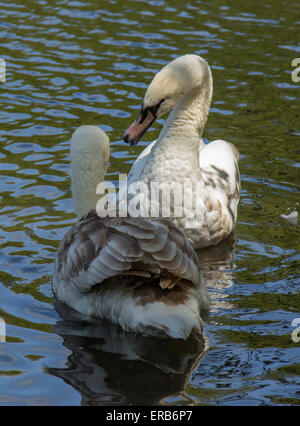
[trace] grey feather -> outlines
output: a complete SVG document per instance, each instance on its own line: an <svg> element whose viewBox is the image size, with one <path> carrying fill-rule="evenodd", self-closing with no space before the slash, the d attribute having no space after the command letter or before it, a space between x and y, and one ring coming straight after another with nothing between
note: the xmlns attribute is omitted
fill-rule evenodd
<svg viewBox="0 0 300 426"><path fill-rule="evenodd" d="M197 257L192 247L181 231L167 219L127 218L99 218L95 211L91 211L69 230L59 247L56 264L58 272L63 279L71 282L82 292L89 291L93 285L100 283L104 280L130 270L136 271L140 270L146 274L153 273L161 273L165 271L196 283L200 281L200 269Z"/></svg>

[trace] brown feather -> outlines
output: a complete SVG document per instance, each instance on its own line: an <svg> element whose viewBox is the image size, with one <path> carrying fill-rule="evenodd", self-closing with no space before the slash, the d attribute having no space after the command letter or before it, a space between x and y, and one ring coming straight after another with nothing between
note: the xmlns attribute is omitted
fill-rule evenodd
<svg viewBox="0 0 300 426"><path fill-rule="evenodd" d="M68 231L65 237L61 242L57 255L58 270L65 280L72 278L72 282L79 290L88 291L95 285L108 278L119 275L128 275L144 277L150 277L154 274L163 274L160 283L161 288L173 288L181 278L189 280L195 284L200 281L200 269L197 256L191 245L180 230L168 219L161 218L153 219L149 218L113 217L100 218L93 209Z"/></svg>

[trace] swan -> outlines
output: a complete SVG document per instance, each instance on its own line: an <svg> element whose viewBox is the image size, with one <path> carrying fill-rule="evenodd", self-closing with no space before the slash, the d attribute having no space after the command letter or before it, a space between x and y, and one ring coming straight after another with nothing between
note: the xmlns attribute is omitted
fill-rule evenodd
<svg viewBox="0 0 300 426"><path fill-rule="evenodd" d="M209 309L209 296L203 283L197 255L189 242L183 234L170 220L163 218L123 217L117 212L116 217L100 217L95 208L98 200L96 190L99 181L103 180L107 169L109 156L109 137L97 126L80 126L73 134L71 141L71 185L74 208L78 221L69 230L61 241L56 255L53 282L53 291L56 298L85 315L89 315L106 319L119 326L124 330L159 337L167 337L187 339L194 330L202 331L203 327L202 313Z"/></svg>
<svg viewBox="0 0 300 426"><path fill-rule="evenodd" d="M147 194L151 194L151 186L153 182L168 185L181 184L185 192L184 184L189 182L186 193L191 202L184 205L181 214L175 212L176 199L170 213L170 219L183 231L195 249L218 244L230 234L235 226L240 192L240 181L238 164L239 156L238 150L234 145L223 140L216 140L206 145L202 139L202 133L207 120L212 97L213 83L210 67L203 57L191 54L176 58L155 75L146 92L139 116L129 128L124 132L123 139L132 146L136 145L146 131L157 118L171 111L157 140L151 143L139 156L133 165L128 176L128 184L139 181L148 186ZM155 202L152 196L151 203Z"/></svg>

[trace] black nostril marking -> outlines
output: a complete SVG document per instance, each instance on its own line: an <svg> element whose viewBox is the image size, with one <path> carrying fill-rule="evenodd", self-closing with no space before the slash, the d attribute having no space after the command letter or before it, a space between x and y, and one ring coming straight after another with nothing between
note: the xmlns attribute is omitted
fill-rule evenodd
<svg viewBox="0 0 300 426"><path fill-rule="evenodd" d="M123 140L127 143L129 143L129 135L128 134L124 136Z"/></svg>

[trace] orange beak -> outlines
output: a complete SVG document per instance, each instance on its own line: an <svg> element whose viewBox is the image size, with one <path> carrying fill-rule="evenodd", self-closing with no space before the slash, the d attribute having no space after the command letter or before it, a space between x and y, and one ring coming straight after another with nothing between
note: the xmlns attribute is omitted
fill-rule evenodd
<svg viewBox="0 0 300 426"><path fill-rule="evenodd" d="M136 145L147 130L155 120L156 116L148 109L149 110L142 110L139 116L124 133L123 138L124 141L132 146L136 146Z"/></svg>

